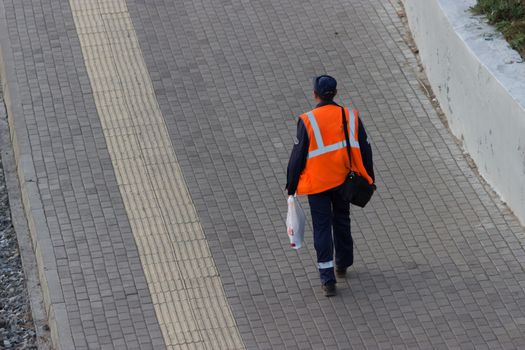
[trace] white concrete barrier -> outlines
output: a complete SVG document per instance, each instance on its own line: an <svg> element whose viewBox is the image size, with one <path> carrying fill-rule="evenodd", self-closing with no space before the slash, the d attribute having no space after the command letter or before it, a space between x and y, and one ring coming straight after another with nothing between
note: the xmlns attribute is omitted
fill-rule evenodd
<svg viewBox="0 0 525 350"><path fill-rule="evenodd" d="M518 53L510 49L506 41L478 17L471 14L469 8L475 4L475 0L403 0L411 30L421 55L421 59L432 87L447 117L451 129L455 136L462 140L465 149L475 161L481 174L516 214L521 223L525 225L525 66Z"/></svg>

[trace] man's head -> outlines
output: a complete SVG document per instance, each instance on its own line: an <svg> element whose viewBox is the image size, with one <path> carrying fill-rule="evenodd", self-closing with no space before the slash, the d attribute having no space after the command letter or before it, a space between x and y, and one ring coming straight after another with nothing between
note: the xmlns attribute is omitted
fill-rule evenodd
<svg viewBox="0 0 525 350"><path fill-rule="evenodd" d="M313 86L314 90L314 96L316 99L323 100L331 101L335 97L337 93L337 81L332 77L328 75L322 75L315 78Z"/></svg>

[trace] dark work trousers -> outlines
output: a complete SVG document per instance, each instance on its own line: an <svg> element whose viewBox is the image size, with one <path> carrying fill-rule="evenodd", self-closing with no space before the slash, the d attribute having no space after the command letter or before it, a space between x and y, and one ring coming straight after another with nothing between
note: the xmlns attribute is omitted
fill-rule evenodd
<svg viewBox="0 0 525 350"><path fill-rule="evenodd" d="M334 273L334 261L333 257L335 245L336 262L335 266L343 268L353 265L353 242L350 227L349 202L342 200L336 188L318 194L308 195L309 203L311 210L314 238L314 246L316 250L319 270L322 284L336 281Z"/></svg>

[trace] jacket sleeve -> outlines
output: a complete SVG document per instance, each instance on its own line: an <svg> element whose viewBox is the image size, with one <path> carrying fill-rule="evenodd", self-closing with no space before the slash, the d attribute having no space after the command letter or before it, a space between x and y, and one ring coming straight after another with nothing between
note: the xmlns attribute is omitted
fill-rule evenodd
<svg viewBox="0 0 525 350"><path fill-rule="evenodd" d="M291 153L287 169L287 181L286 188L288 191L288 195L294 195L297 189L299 179L301 172L305 169L306 162L309 146L309 140L306 128L302 120L300 118L297 125L297 136L294 141L294 145Z"/></svg>
<svg viewBox="0 0 525 350"><path fill-rule="evenodd" d="M368 174L372 179L375 184L375 176L373 168L372 148L364 126L360 118L358 120L358 139L360 147L361 155L363 160L363 164Z"/></svg>

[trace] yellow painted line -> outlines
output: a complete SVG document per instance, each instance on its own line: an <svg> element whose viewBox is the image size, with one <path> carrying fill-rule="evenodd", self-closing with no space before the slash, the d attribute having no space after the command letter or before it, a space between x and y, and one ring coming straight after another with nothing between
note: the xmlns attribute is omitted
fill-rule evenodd
<svg viewBox="0 0 525 350"><path fill-rule="evenodd" d="M169 349L245 349L224 292L223 287L186 185L162 116L125 1L121 0L70 0L72 10L96 104L121 193L128 216L165 341Z"/></svg>

